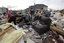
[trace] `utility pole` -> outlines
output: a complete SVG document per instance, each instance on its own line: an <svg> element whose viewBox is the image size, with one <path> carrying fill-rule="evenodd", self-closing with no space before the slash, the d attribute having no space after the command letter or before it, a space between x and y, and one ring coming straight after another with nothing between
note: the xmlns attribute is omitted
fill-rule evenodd
<svg viewBox="0 0 64 43"><path fill-rule="evenodd" d="M34 0L34 1L34 6L36 3L35 4L36 0Z"/></svg>
<svg viewBox="0 0 64 43"><path fill-rule="evenodd" d="M36 3L36 0L32 1L34 2L34 7ZM34 9L35 11L35 6Z"/></svg>

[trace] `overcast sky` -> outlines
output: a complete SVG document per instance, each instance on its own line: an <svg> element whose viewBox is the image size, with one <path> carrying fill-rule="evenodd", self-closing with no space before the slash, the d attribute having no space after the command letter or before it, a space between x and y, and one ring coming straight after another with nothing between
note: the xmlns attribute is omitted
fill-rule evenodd
<svg viewBox="0 0 64 43"><path fill-rule="evenodd" d="M4 6L5 7L12 7L10 9L16 10L19 9L25 9L32 5L34 5L34 1L36 5L37 4L44 4L48 6L49 8L56 9L64 9L64 0L0 0L0 7Z"/></svg>

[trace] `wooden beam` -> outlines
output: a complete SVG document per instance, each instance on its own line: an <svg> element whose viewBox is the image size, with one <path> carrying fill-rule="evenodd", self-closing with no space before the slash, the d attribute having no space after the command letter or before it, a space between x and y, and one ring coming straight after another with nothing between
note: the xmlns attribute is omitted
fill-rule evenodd
<svg viewBox="0 0 64 43"><path fill-rule="evenodd" d="M50 26L50 29L55 31L64 36L64 31L54 26Z"/></svg>

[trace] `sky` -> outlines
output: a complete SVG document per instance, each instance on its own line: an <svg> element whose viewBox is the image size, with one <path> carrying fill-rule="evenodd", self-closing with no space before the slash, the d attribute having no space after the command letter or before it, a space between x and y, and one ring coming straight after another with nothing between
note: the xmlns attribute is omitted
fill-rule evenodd
<svg viewBox="0 0 64 43"><path fill-rule="evenodd" d="M6 7L10 9L15 10L25 9L32 5L34 5L34 1L35 3L36 4L44 4L48 6L49 8L56 9L56 10L59 9L64 9L64 0L0 0L0 7Z"/></svg>

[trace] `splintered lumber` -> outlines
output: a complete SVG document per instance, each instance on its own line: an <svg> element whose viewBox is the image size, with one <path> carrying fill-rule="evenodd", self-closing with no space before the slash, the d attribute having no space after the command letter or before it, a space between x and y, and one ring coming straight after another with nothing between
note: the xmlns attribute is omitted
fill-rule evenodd
<svg viewBox="0 0 64 43"><path fill-rule="evenodd" d="M55 31L64 36L64 31L54 26L50 26L50 29Z"/></svg>
<svg viewBox="0 0 64 43"><path fill-rule="evenodd" d="M9 33L15 30L11 27L10 27L8 28L4 31L1 30L0 32L0 36L3 34L7 32Z"/></svg>
<svg viewBox="0 0 64 43"><path fill-rule="evenodd" d="M26 34L20 29L19 29L17 30L16 30L11 33L6 37L1 40L0 43L15 43L24 35ZM19 39L18 40L18 38L19 38Z"/></svg>
<svg viewBox="0 0 64 43"><path fill-rule="evenodd" d="M4 30L8 29L9 26L10 28L10 25L2 26L4 25L0 26L0 29Z"/></svg>
<svg viewBox="0 0 64 43"><path fill-rule="evenodd" d="M9 30L11 26L12 27L15 25L11 23L7 23L0 26L0 35L5 32Z"/></svg>
<svg viewBox="0 0 64 43"><path fill-rule="evenodd" d="M2 24L0 27L0 29L5 30L13 24L9 23L5 23L7 24Z"/></svg>
<svg viewBox="0 0 64 43"><path fill-rule="evenodd" d="M9 27L9 28L0 34L0 40L2 40L2 38L8 34L9 34L15 30L16 29L14 29L11 27Z"/></svg>

